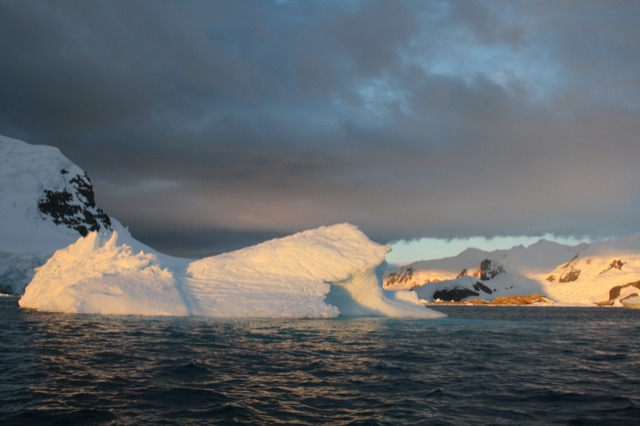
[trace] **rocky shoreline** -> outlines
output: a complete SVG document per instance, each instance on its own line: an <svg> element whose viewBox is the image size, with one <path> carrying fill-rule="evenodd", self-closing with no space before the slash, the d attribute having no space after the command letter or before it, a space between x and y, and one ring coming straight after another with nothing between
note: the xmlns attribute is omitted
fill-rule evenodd
<svg viewBox="0 0 640 426"><path fill-rule="evenodd" d="M448 305L475 305L510 306L520 306L541 303L549 303L553 302L552 300L539 294L531 294L533 295L515 296L504 296L498 297L491 301L480 299L472 299L460 301L447 301L437 300L433 302L429 302L425 300L420 301L427 306L441 305L439 306Z"/></svg>

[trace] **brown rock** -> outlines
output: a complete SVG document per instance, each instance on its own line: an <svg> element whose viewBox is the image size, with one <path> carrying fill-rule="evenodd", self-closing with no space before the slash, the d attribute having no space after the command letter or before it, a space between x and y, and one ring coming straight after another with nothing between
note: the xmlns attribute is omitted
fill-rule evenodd
<svg viewBox="0 0 640 426"><path fill-rule="evenodd" d="M571 266L571 269L560 276L559 281L561 283L567 283L576 281L579 277L581 272L581 270L572 268Z"/></svg>
<svg viewBox="0 0 640 426"><path fill-rule="evenodd" d="M532 294L534 295L514 296L506 296L498 297L491 302L492 305L528 305L534 303L546 302L545 303L551 302L551 300L539 294Z"/></svg>

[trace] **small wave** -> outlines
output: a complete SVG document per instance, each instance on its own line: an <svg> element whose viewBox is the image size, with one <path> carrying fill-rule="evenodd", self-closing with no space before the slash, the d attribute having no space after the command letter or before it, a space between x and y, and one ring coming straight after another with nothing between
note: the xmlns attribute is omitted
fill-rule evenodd
<svg viewBox="0 0 640 426"><path fill-rule="evenodd" d="M184 364L161 371L160 375L182 379L192 380L195 379L203 379L209 376L211 372L206 366L195 362L191 362Z"/></svg>
<svg viewBox="0 0 640 426"><path fill-rule="evenodd" d="M503 310L465 308L440 321L410 321L379 319L320 321L271 320L254 321L117 318L42 314L21 310L12 303L0 303L0 320L6 332L0 336L0 424L340 424L600 424L633 425L640 416L637 386L640 381L640 348L630 342L638 323L621 320L629 313L613 309L598 311L598 321L575 321L575 310L555 309L551 321L546 310L522 309L526 317L520 322L514 310L506 320L499 317ZM617 324L616 334L609 331L612 321ZM609 321L599 321L606 314Z"/></svg>
<svg viewBox="0 0 640 426"><path fill-rule="evenodd" d="M40 409L24 411L10 416L3 420L3 424L7 426L13 425L38 424L43 425L47 424L82 425L87 425L102 424L119 419L115 414L107 410L85 408L81 409L50 409Z"/></svg>

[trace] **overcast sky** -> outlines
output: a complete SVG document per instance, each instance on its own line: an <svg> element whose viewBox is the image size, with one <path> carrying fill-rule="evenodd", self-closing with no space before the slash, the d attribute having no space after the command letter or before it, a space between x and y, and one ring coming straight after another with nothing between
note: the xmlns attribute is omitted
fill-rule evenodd
<svg viewBox="0 0 640 426"><path fill-rule="evenodd" d="M33 143L56 146L91 175L101 208L128 226L136 237L163 251L190 256L212 254L304 229L341 222L352 222L378 242L422 238L457 238L547 234L597 238L640 232L640 0L466 1L294 1L0 0L0 134Z"/></svg>

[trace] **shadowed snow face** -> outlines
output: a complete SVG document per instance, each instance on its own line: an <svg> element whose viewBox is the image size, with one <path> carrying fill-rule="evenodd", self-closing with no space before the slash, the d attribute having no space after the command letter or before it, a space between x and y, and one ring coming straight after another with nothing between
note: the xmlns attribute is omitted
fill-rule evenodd
<svg viewBox="0 0 640 426"><path fill-rule="evenodd" d="M0 1L0 54L10 66L0 67L0 126L8 136L58 147L92 176L101 207L130 227L134 234L162 249L211 255L210 240L217 240L216 252L318 225L348 221L357 224L378 242L402 238L556 234L598 237L633 232L638 221L639 133L640 66L635 40L640 39L637 21L640 4L634 1L587 2L566 0L558 3L495 1L387 2L383 1L319 2L190 2L151 1L90 3L67 1L48 3Z"/></svg>

